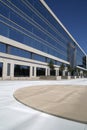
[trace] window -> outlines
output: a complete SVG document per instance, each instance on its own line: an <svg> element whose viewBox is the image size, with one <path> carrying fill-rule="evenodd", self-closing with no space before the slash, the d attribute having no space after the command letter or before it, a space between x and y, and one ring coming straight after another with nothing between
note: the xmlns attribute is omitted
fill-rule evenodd
<svg viewBox="0 0 87 130"><path fill-rule="evenodd" d="M10 45L6 45L6 53L9 54L10 54L11 45L10 47Z"/></svg>
<svg viewBox="0 0 87 130"><path fill-rule="evenodd" d="M32 67L32 76L34 76L34 67Z"/></svg>
<svg viewBox="0 0 87 130"><path fill-rule="evenodd" d="M50 74L51 76L55 76L56 74L56 70L50 70Z"/></svg>
<svg viewBox="0 0 87 130"><path fill-rule="evenodd" d="M21 49L14 47L11 46L11 49L10 54L22 57L27 58L31 58L31 53L22 49Z"/></svg>
<svg viewBox="0 0 87 130"><path fill-rule="evenodd" d="M8 62L7 67L7 76L10 76L10 64Z"/></svg>
<svg viewBox="0 0 87 130"><path fill-rule="evenodd" d="M14 77L29 77L30 75L30 67L29 66L19 65L15 64L14 69Z"/></svg>
<svg viewBox="0 0 87 130"><path fill-rule="evenodd" d="M41 61L42 62L46 62L46 57L33 53L32 54L32 58L35 60Z"/></svg>
<svg viewBox="0 0 87 130"><path fill-rule="evenodd" d="M36 75L39 76L45 76L45 70L46 72L45 68L41 68L37 67L36 70Z"/></svg>
<svg viewBox="0 0 87 130"><path fill-rule="evenodd" d="M1 63L0 61L0 77L2 77L3 65L2 61Z"/></svg>
<svg viewBox="0 0 87 130"><path fill-rule="evenodd" d="M0 52L6 53L6 44L4 44L0 42Z"/></svg>

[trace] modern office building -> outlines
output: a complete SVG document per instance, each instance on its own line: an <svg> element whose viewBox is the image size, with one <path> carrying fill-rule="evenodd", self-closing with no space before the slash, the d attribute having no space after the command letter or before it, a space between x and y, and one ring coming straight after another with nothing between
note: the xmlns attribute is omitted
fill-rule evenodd
<svg viewBox="0 0 87 130"><path fill-rule="evenodd" d="M76 66L82 69L86 69L86 54L75 40L63 25L52 11L45 2L44 0L0 0L0 78L3 79L21 79L25 78L26 79L38 77L42 75L50 75L50 70L48 66L48 63L52 60L55 66L55 75L59 75L59 67L63 62L66 66L70 64L72 67Z"/></svg>

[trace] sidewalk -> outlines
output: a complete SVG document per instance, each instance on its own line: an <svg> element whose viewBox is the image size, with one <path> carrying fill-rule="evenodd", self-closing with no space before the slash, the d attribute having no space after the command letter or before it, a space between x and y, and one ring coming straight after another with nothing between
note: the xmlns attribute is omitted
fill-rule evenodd
<svg viewBox="0 0 87 130"><path fill-rule="evenodd" d="M74 85L72 86L77 85L87 85L87 79L76 79L76 80L52 81L18 81L20 80L12 81L0 81L0 130L85 130L83 129L87 130L87 125L85 124L79 123L72 121L71 121L57 117L46 114L39 111L37 111L31 108L24 105L16 100L15 99L13 96L13 93L17 90L21 88L32 86L36 86L38 87L42 85Z"/></svg>

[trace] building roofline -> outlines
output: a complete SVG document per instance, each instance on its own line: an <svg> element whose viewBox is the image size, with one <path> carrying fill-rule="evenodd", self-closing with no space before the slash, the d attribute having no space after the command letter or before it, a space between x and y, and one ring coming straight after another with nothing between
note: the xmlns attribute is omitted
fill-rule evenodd
<svg viewBox="0 0 87 130"><path fill-rule="evenodd" d="M87 71L87 69L84 68L79 66L76 66L77 68Z"/></svg>
<svg viewBox="0 0 87 130"><path fill-rule="evenodd" d="M56 20L62 27L70 37L81 50L86 56L87 54L85 52L77 42L69 32L61 22L58 18L53 12L51 9L44 0L40 0L40 1L46 8Z"/></svg>

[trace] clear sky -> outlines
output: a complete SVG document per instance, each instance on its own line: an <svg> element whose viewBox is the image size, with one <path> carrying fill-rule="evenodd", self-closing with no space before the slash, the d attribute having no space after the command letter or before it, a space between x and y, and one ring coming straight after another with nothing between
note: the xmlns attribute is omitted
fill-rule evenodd
<svg viewBox="0 0 87 130"><path fill-rule="evenodd" d="M45 0L49 6L59 19L66 28L71 34L74 38L76 40L86 53L87 53L87 0Z"/></svg>

